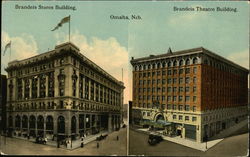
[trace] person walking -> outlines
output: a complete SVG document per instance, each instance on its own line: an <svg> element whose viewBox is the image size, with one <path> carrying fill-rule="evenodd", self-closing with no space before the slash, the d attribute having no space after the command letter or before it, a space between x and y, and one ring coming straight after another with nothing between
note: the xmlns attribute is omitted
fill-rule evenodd
<svg viewBox="0 0 250 157"><path fill-rule="evenodd" d="M119 140L119 136L117 136L117 142Z"/></svg>

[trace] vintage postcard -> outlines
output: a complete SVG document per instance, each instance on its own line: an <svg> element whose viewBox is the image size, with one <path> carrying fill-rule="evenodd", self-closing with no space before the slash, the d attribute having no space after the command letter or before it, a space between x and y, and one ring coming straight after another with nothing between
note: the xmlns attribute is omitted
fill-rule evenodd
<svg viewBox="0 0 250 157"><path fill-rule="evenodd" d="M249 88L249 3L244 1L93 1L2 1L1 72L0 139L0 151L2 155L38 155L123 156L231 156L247 156L249 152L248 104Z"/></svg>

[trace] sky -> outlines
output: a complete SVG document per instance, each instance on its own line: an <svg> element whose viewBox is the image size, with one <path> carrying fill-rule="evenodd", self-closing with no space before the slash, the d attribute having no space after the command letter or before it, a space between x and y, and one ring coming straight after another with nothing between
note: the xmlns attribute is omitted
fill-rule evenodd
<svg viewBox="0 0 250 157"><path fill-rule="evenodd" d="M57 30L52 32L51 30L59 23L61 19L69 15L71 16L70 24L71 40L74 44L80 48L81 53L93 61L117 79L125 82L125 88L124 103L128 103L132 96L131 81L132 83L132 69L130 63L131 56L135 58L166 53L169 47L174 51L188 49L202 46L246 68L249 68L249 6L248 2L213 2L209 1L201 2L174 2L154 1L128 2L124 1L120 2L109 1L81 2L82 1L68 2L57 1L49 2L35 1L31 2L5 1L2 4L2 43L1 51L3 52L5 46L10 40L12 41L11 56L8 49L4 57L2 54L1 73L6 74L4 69L9 61L17 59L24 59L53 49L57 45L68 41L68 35L69 25L65 24ZM237 12L208 12L186 11L173 11L174 7L182 8L189 7L197 7L197 6L205 8L228 7L237 8ZM24 6L30 5L39 7L39 5L46 6L64 5L75 6L77 10L21 9L15 9L15 5ZM121 16L127 16L136 15L141 17L141 20L120 20L110 19L110 15ZM123 79L122 76L122 68L123 70Z"/></svg>

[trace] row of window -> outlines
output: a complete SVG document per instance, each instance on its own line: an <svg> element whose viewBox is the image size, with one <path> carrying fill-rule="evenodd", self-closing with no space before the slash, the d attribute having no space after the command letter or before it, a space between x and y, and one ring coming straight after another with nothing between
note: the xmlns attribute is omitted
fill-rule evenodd
<svg viewBox="0 0 250 157"><path fill-rule="evenodd" d="M153 94L152 99L152 100L165 101L165 96L154 96ZM182 96L178 96L178 101L181 102L183 101L183 98L185 98L185 102L186 102L190 101L190 96L184 96L186 97ZM172 101L177 102L177 96L167 96L167 100L168 102ZM139 96L139 100L151 100L151 96L147 96L143 95L145 96ZM195 96L193 96L193 100L192 100L193 102L197 102L197 97Z"/></svg>
<svg viewBox="0 0 250 157"><path fill-rule="evenodd" d="M153 94L155 92L166 92L166 88L164 87L160 88L162 87L154 87L152 88L138 88L138 91L140 93L151 92L152 90ZM188 86L184 87L186 88L182 87L167 87L167 92L169 93L173 92L177 92L177 88L178 90L178 92L184 92L184 89L186 93L189 92L190 92L190 87ZM196 86L193 86L193 90L191 90L195 93L197 90ZM134 92L137 92L137 89L135 88L134 87Z"/></svg>
<svg viewBox="0 0 250 157"><path fill-rule="evenodd" d="M167 110L186 111L191 111L196 112L197 110L196 106L192 106L192 108L190 108L190 105L184 105L178 104L180 105L172 104L167 104L167 107L165 104L157 105L151 105L148 103L149 104L143 103L142 106L139 102L139 107L148 108L154 108L152 109L157 108L162 108L162 109L166 108Z"/></svg>
<svg viewBox="0 0 250 157"><path fill-rule="evenodd" d="M149 85L153 84L151 85L158 84L156 85L162 84L162 85L166 84L166 80L167 82L167 84L177 84L177 79L178 81L179 84L183 84L184 82L184 78L181 77L181 78L178 79L179 78L168 78L167 80L165 79L160 79L154 80L156 79L150 80L139 80L138 84L141 85ZM185 77L185 82L186 84L191 83L192 78L193 79L193 83L196 84L197 82L197 78L195 77L191 78L193 77ZM135 79L134 83L136 86L137 81Z"/></svg>
<svg viewBox="0 0 250 157"><path fill-rule="evenodd" d="M192 122L193 122L197 121L197 117L192 116ZM190 119L190 117L189 116L185 116L185 121L189 121ZM178 120L183 120L183 116L181 115L179 115L178 118ZM172 116L173 120L177 120L177 115L174 115Z"/></svg>
<svg viewBox="0 0 250 157"><path fill-rule="evenodd" d="M185 62L185 65L189 65L191 64L191 60L193 64L197 64L198 63L198 59L196 57L192 59L182 60L182 59L178 61L176 60L172 61L168 61L166 64L165 62L159 63L161 62L145 65L146 64L142 65L136 65L135 68L136 71L140 70L153 69L160 68L164 67L163 68L167 66L169 67L174 66L183 66Z"/></svg>
<svg viewBox="0 0 250 157"><path fill-rule="evenodd" d="M151 77L151 76L153 77L157 75L158 76L165 76L166 74L169 75L184 74L185 71L185 74L189 74L191 73L191 69L190 68L186 68L184 69L170 69L166 71L166 70L159 71L147 72L139 73L139 78L144 77ZM197 74L197 67L193 67L192 70L193 68L193 74ZM134 76L137 77L137 73L135 73Z"/></svg>

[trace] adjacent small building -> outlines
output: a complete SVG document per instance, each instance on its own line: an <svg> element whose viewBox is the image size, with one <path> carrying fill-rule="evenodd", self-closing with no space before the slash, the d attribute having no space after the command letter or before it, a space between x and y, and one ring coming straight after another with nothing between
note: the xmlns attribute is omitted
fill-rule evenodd
<svg viewBox="0 0 250 157"><path fill-rule="evenodd" d="M58 141L68 139L74 140L86 135L88 136L103 131L111 131L119 129L122 121L123 90L125 89L123 82L119 81L109 74L96 64L82 54L77 46L70 42L68 42L56 46L54 50L49 51L33 57L22 60L16 60L9 63L6 69L8 73L7 90L7 125L9 136L17 136L30 138L39 136L46 137L50 140L56 140Z"/></svg>
<svg viewBox="0 0 250 157"><path fill-rule="evenodd" d="M147 57L137 58L132 58L130 61L133 67L133 92L132 96L133 102L133 110L137 117L132 117L135 123L139 124L143 121L150 122L160 122L165 121L164 125L169 125L172 127L167 130L169 134L173 134L185 138L191 139L200 142L204 141L205 137L211 138L222 131L229 128L240 121L247 119L248 111L247 105L248 103L248 76L249 70L242 67L225 58L218 55L202 47L173 52L169 49L167 53L159 55L151 55Z"/></svg>

